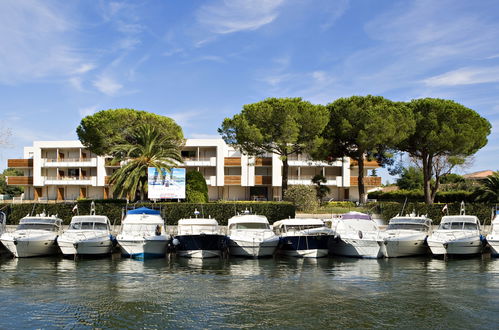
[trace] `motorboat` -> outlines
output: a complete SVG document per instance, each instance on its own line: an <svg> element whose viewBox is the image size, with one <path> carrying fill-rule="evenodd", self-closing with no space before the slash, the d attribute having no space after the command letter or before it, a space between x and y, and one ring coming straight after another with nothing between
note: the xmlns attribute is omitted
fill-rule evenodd
<svg viewBox="0 0 499 330"><path fill-rule="evenodd" d="M438 256L454 255L463 256L482 253L483 243L483 238L480 231L480 224L479 220L475 215L461 215L443 216L439 228L436 230L428 237L427 242L433 255Z"/></svg>
<svg viewBox="0 0 499 330"><path fill-rule="evenodd" d="M494 218L491 224L491 229L489 233L486 237L487 242L490 247L492 257L493 256L498 257L499 255L499 210L496 210L496 213Z"/></svg>
<svg viewBox="0 0 499 330"><path fill-rule="evenodd" d="M278 221L273 224L273 228L275 232L280 238L279 253L288 256L314 258L323 257L328 255L328 243L329 239L334 237L334 233L331 229L326 227L324 221L320 219L304 218L294 218L292 219L286 219Z"/></svg>
<svg viewBox="0 0 499 330"><path fill-rule="evenodd" d="M35 216L27 216L21 219L15 231L11 232L5 232L0 236L0 240L3 244L14 256L19 258L26 257L31 257L58 254L60 251L57 245L56 240L61 233L62 220L56 216L48 216L43 213Z"/></svg>
<svg viewBox="0 0 499 330"><path fill-rule="evenodd" d="M383 239L385 247L384 253L385 257L401 257L417 255L423 255L430 252L426 243L426 239L431 232L432 224L432 220L423 215L424 216L417 216L414 214L409 214L405 216L396 216L390 220L387 228L384 234Z"/></svg>
<svg viewBox="0 0 499 330"><path fill-rule="evenodd" d="M178 256L193 258L201 258L220 257L222 253L227 247L227 236L223 234L216 219L208 218L191 218L187 219L182 219L178 220L177 233L173 240L173 245Z"/></svg>
<svg viewBox="0 0 499 330"><path fill-rule="evenodd" d="M279 238L270 227L269 221L265 216L252 214L245 212L245 213L234 216L228 220L229 253L234 256L255 257L267 257L273 255L279 243Z"/></svg>
<svg viewBox="0 0 499 330"><path fill-rule="evenodd" d="M121 231L116 238L123 256L141 259L145 258L164 257L166 254L168 244L171 238L166 232L165 226L165 222L160 215L160 211L151 209L144 207L139 208L127 211L126 215L121 224Z"/></svg>
<svg viewBox="0 0 499 330"><path fill-rule="evenodd" d="M340 217L331 219L331 227L335 233L335 237L330 242L330 250L331 254L350 257L369 258L380 258L384 256L384 242L377 223L370 215L358 212L349 212L344 214Z"/></svg>
<svg viewBox="0 0 499 330"><path fill-rule="evenodd" d="M96 256L110 254L112 251L115 239L111 233L111 227L110 222L107 216L99 215L84 215L72 217L69 227L63 234L58 237L57 242L64 256L72 256L81 255Z"/></svg>

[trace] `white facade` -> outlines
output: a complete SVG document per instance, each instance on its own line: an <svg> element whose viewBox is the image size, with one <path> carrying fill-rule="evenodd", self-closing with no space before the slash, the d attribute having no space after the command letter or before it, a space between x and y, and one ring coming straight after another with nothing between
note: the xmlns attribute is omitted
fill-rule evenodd
<svg viewBox="0 0 499 330"><path fill-rule="evenodd" d="M25 185L25 199L72 200L79 198L104 199L112 197L112 189L107 184L108 179L120 165L112 165L109 158L95 155L89 151L78 141L35 141L32 146L24 148L24 159L9 160L9 167L23 168L25 177L9 177L10 185ZM256 157L245 155L228 145L221 139L187 139L182 151L183 163L180 167L201 172L205 178L209 189L209 200L280 200L281 196L283 162L277 154L267 154ZM310 160L306 155L293 155L288 160L288 186L300 184L313 185L311 178L320 173L328 180L326 184L330 189L330 199L339 200L358 200L356 181L358 167L351 164L350 159L346 157L330 163ZM381 185L380 178L369 177L367 189ZM369 169L379 167L372 163L366 165L365 176ZM32 164L27 161L32 158Z"/></svg>

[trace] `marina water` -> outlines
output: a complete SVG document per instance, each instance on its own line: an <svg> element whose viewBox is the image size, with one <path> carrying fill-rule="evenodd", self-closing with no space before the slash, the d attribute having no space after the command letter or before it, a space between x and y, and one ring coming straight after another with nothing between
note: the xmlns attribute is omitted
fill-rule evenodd
<svg viewBox="0 0 499 330"><path fill-rule="evenodd" d="M116 254L109 258L94 260L72 260L55 257L19 259L0 258L0 328L50 328L55 327L78 328L288 328L377 327L415 328L495 328L499 322L499 259L491 259L487 256L462 260L442 260L429 258L371 259L336 258L304 259L295 258L194 260L178 258L170 258L141 261L123 258Z"/></svg>

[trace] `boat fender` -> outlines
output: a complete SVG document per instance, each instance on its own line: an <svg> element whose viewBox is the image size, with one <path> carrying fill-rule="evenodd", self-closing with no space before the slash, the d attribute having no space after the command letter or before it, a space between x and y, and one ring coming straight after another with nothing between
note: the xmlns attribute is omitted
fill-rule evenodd
<svg viewBox="0 0 499 330"><path fill-rule="evenodd" d="M19 241L15 240L13 241L14 245L17 245L19 243L17 242Z"/></svg>
<svg viewBox="0 0 499 330"><path fill-rule="evenodd" d="M362 239L363 238L363 234L361 230L359 230L358 233L359 238Z"/></svg>
<svg viewBox="0 0 499 330"><path fill-rule="evenodd" d="M155 232L156 236L160 236L161 234L161 225L157 225L156 228Z"/></svg>
<svg viewBox="0 0 499 330"><path fill-rule="evenodd" d="M487 242L486 241L486 237L481 234L480 235L480 241L483 243Z"/></svg>
<svg viewBox="0 0 499 330"><path fill-rule="evenodd" d="M446 250L448 246L448 243L444 243L443 246Z"/></svg>
<svg viewBox="0 0 499 330"><path fill-rule="evenodd" d="M78 243L74 243L73 245L75 249L78 249Z"/></svg>
<svg viewBox="0 0 499 330"><path fill-rule="evenodd" d="M178 246L180 243L180 241L176 238L175 237L172 241L172 243L174 246Z"/></svg>

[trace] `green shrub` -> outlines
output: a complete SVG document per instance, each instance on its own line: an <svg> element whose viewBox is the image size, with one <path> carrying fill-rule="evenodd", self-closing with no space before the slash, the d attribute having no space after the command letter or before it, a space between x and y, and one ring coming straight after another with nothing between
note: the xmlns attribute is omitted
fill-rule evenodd
<svg viewBox="0 0 499 330"><path fill-rule="evenodd" d="M198 171L192 171L187 172L186 177L186 202L191 203L199 203L208 202L208 189L205 178L204 178L203 174Z"/></svg>
<svg viewBox="0 0 499 330"><path fill-rule="evenodd" d="M286 218L295 216L295 208L291 203L285 202L255 202L241 203L237 202L217 203L176 203L166 202L164 203L143 203L129 204L127 209L130 209L143 206L160 210L162 216L169 225L176 225L179 219L194 217L194 212L196 209L201 212L201 216L216 218L220 225L226 225L229 218L248 209L254 213L264 215L268 218L270 223ZM51 215L57 214L64 222L65 224L69 224L73 214L74 203L60 203L56 204L0 204L0 209L7 214L7 224L17 224L21 218L29 214L38 214L44 212ZM126 201L120 200L101 200L95 202L96 214L105 215L109 218L112 224L120 224L124 211L127 206ZM78 214L89 214L91 202L89 199L78 203Z"/></svg>
<svg viewBox="0 0 499 330"><path fill-rule="evenodd" d="M386 192L378 191L372 192L368 194L368 199L375 199L378 201L396 201L403 202L407 197L407 201L416 202L424 202L424 195L423 191L419 190L396 190L394 191ZM435 201L436 203L441 202L446 203L459 202L463 201L468 202L473 202L472 192L468 191L440 191L436 193Z"/></svg>
<svg viewBox="0 0 499 330"><path fill-rule="evenodd" d="M309 212L313 212L319 207L319 203L316 197L316 193L315 189L311 186L303 185L293 185L288 188L285 193L284 199L290 202L300 211Z"/></svg>
<svg viewBox="0 0 499 330"><path fill-rule="evenodd" d="M356 205L354 202L350 201L333 201L327 203L327 206L334 207L349 208L356 207Z"/></svg>

